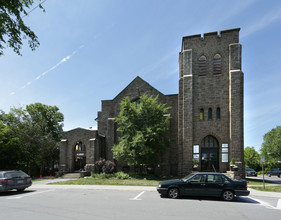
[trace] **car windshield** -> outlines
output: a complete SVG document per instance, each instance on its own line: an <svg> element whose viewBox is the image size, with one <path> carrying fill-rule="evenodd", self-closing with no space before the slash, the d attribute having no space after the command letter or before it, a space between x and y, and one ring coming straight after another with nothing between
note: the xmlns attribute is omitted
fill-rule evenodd
<svg viewBox="0 0 281 220"><path fill-rule="evenodd" d="M193 175L194 177L194 173L193 173L189 174L189 175L184 177L184 178L181 179L184 181L185 181L192 177Z"/></svg>
<svg viewBox="0 0 281 220"><path fill-rule="evenodd" d="M255 171L253 169L247 168L249 169L245 169L248 171Z"/></svg>

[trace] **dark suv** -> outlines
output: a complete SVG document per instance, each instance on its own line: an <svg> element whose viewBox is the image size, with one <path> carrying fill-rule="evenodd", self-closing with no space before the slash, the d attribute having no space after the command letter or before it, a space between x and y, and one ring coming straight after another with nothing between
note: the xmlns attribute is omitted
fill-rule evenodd
<svg viewBox="0 0 281 220"><path fill-rule="evenodd" d="M268 177L272 176L276 176L280 177L281 175L281 169L279 168L275 168L267 172Z"/></svg>
<svg viewBox="0 0 281 220"><path fill-rule="evenodd" d="M4 192L10 190L16 189L18 191L22 191L26 188L32 185L31 177L24 172L20 170L11 170L9 171L0 171L0 192Z"/></svg>

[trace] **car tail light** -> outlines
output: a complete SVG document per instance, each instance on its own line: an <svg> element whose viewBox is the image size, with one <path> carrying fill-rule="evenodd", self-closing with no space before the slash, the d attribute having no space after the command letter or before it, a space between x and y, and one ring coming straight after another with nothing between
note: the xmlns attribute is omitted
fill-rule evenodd
<svg viewBox="0 0 281 220"><path fill-rule="evenodd" d="M0 182L3 183L11 183L15 181L12 179L3 179L5 180L1 180Z"/></svg>
<svg viewBox="0 0 281 220"><path fill-rule="evenodd" d="M245 187L247 190L247 183L246 181Z"/></svg>
<svg viewBox="0 0 281 220"><path fill-rule="evenodd" d="M31 181L32 179L33 178L29 177L28 176L27 181Z"/></svg>

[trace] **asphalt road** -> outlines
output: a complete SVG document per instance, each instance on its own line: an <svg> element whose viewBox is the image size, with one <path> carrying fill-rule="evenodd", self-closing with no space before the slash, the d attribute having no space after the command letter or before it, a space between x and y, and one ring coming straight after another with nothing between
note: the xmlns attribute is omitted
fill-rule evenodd
<svg viewBox="0 0 281 220"><path fill-rule="evenodd" d="M281 213L281 209L276 209L278 197L253 196L247 197L240 197L232 202L227 202L212 198L190 197L175 200L164 198L160 198L159 194L155 191L103 189L81 189L59 188L40 188L32 187L21 193L14 191L4 193L0 193L0 215L1 219L15 219L22 220L26 219L30 220L59 219L138 219L214 219L256 219L280 219Z"/></svg>
<svg viewBox="0 0 281 220"><path fill-rule="evenodd" d="M265 173L264 178L264 179L271 182L275 184L281 184L281 178L277 177L278 176L274 176L268 177ZM263 178L263 176L261 175L256 176L258 177L247 176L247 178L253 179L257 179L262 180Z"/></svg>

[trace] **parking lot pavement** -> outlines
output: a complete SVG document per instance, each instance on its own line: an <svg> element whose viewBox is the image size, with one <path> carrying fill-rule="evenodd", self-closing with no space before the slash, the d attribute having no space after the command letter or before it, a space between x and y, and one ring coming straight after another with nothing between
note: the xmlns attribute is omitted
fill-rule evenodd
<svg viewBox="0 0 281 220"><path fill-rule="evenodd" d="M110 193L112 190L119 191L134 191L140 192L130 199L135 200L141 199L141 193L146 192L155 192L158 196L158 193L155 187L131 186L127 186L105 185L48 185L48 183L61 182L69 179L46 179L48 180L35 181L32 186L28 189L36 191L41 190L41 191L52 190L57 190L55 191L64 190L109 190ZM248 197L238 197L236 201L254 203L259 204L267 208L276 209L281 209L281 193L273 192L265 192L252 189L249 186L250 196Z"/></svg>
<svg viewBox="0 0 281 220"><path fill-rule="evenodd" d="M184 197L180 199L176 199L160 198L159 194L155 191L123 190L102 189L98 190L90 190L82 188L78 189L70 189L66 190L56 189L32 189L28 188L25 192L19 193L15 191L6 193L0 195L0 205L1 209L6 211L1 212L1 219L27 219L31 220L40 218L40 220L49 219L177 219L195 218L200 219L262 219L270 216L271 219L279 219L281 211L273 208L269 205L261 204L251 197L240 197L232 202L223 201L218 198L192 197Z"/></svg>

